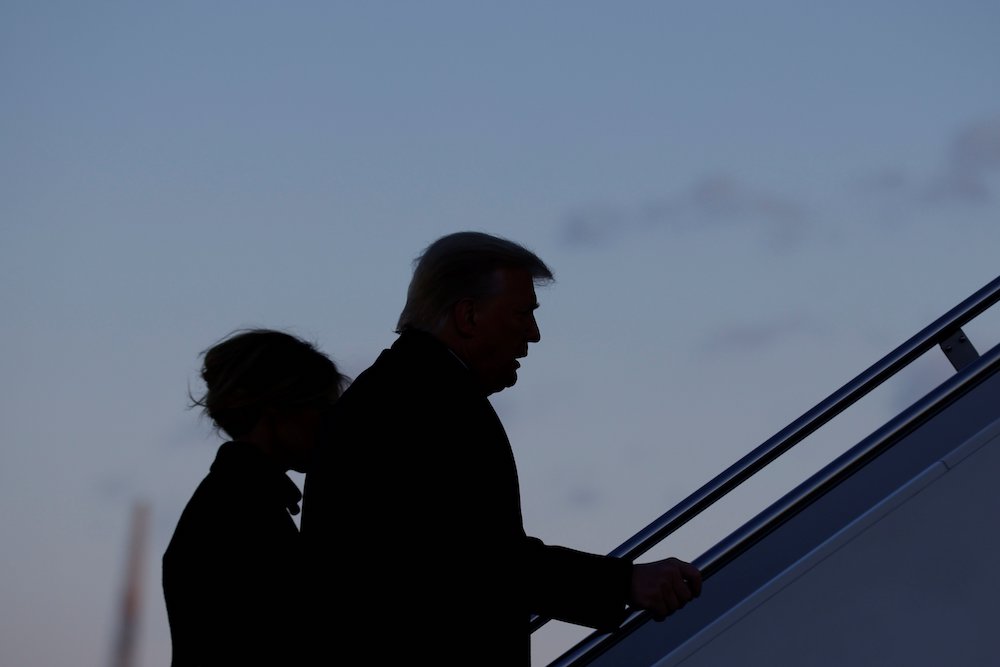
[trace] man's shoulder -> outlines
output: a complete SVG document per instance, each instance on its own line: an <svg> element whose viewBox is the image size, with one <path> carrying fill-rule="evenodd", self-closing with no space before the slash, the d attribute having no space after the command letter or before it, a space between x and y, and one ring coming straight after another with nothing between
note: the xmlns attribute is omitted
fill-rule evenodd
<svg viewBox="0 0 1000 667"><path fill-rule="evenodd" d="M420 389L420 378L390 350L384 350L374 363L355 377L333 406L329 414L327 425L332 428L341 428L348 424L359 423L371 428L371 422L375 415L398 410L410 404L423 393Z"/></svg>
<svg viewBox="0 0 1000 667"><path fill-rule="evenodd" d="M396 389L412 375L408 370L402 359L390 349L382 351L373 363L355 378L337 401L337 405L348 404L375 395L386 393Z"/></svg>
<svg viewBox="0 0 1000 667"><path fill-rule="evenodd" d="M441 343L428 334L408 331L403 333L390 347L382 351L373 363L354 380L345 392L341 400L350 396L356 401L360 395L379 394L391 394L401 392L418 392L423 393L460 384L465 372L457 358Z"/></svg>

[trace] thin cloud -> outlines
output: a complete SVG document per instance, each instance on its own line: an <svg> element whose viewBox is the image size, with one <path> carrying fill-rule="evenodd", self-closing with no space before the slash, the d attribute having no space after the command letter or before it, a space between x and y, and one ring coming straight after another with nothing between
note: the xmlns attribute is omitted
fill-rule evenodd
<svg viewBox="0 0 1000 667"><path fill-rule="evenodd" d="M616 242L630 235L657 230L690 233L720 228L752 227L759 231L762 240L776 250L799 246L816 228L813 214L808 206L787 196L752 187L730 176L717 174L704 177L675 195L646 201L630 207L600 204L583 207L568 214L559 229L559 237L568 245L597 247ZM912 205L959 203L982 203L993 199L995 181L991 181L1000 171L1000 116L968 124L958 130L934 178L914 178L896 166L875 172L855 184L855 193L867 201L853 203L871 206L871 199L881 200L882 216L889 221L898 218L901 205L905 211Z"/></svg>
<svg viewBox="0 0 1000 667"><path fill-rule="evenodd" d="M867 198L875 197L890 205L901 206L934 204L939 205L968 203L979 204L990 201L995 196L991 180L1000 170L1000 115L993 118L968 124L957 131L946 154L935 171L936 175L922 180L908 175L899 167L890 167L873 173L857 183L856 191Z"/></svg>
<svg viewBox="0 0 1000 667"><path fill-rule="evenodd" d="M591 510L601 502L601 495L597 488L590 484L583 483L579 481L567 492L567 500L570 506L577 510Z"/></svg>
<svg viewBox="0 0 1000 667"><path fill-rule="evenodd" d="M732 323L708 335L701 347L701 352L716 355L720 352L738 352L742 355L748 352L758 352L766 348L772 347L791 337L820 332L821 328L814 322L808 319L803 315L799 314L768 321Z"/></svg>
<svg viewBox="0 0 1000 667"><path fill-rule="evenodd" d="M803 208L790 200L768 193L751 189L728 176L713 176L701 179L677 198L656 203L646 209L647 218L650 223L677 226L699 227L704 226L734 226L750 221L758 221L762 223L783 225L804 223L806 218Z"/></svg>
<svg viewBox="0 0 1000 667"><path fill-rule="evenodd" d="M953 141L943 175L931 182L926 192L926 198L932 201L952 201L978 203L990 200L993 194L989 181L990 176L1000 170L1000 116L974 123L960 130Z"/></svg>
<svg viewBox="0 0 1000 667"><path fill-rule="evenodd" d="M751 188L729 176L714 175L703 178L675 196L647 201L632 209L598 205L575 211L568 215L561 229L561 238L570 245L598 245L619 240L627 235L654 229L665 229L683 233L693 233L700 230L753 225L759 228L765 240L784 246L796 243L802 239L802 230L808 226L809 216L805 207L789 198Z"/></svg>
<svg viewBox="0 0 1000 667"><path fill-rule="evenodd" d="M624 212L605 205L596 205L572 212L567 217L562 227L561 236L568 244L576 246L585 245L599 245L605 242L615 240L631 232L635 222L632 216Z"/></svg>
<svg viewBox="0 0 1000 667"><path fill-rule="evenodd" d="M894 168L886 168L861 178L857 183L857 190L866 197L895 197L904 196L913 191L913 186L910 178L902 169Z"/></svg>

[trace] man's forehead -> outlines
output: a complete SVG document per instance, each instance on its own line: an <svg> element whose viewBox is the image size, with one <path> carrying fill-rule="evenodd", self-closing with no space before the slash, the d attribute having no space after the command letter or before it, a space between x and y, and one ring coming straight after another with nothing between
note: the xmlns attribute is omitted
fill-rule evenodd
<svg viewBox="0 0 1000 667"><path fill-rule="evenodd" d="M535 281L530 271L524 268L508 267L503 267L495 270L494 275L495 283L499 291L511 295L516 295L528 298L537 306L537 298L535 290Z"/></svg>

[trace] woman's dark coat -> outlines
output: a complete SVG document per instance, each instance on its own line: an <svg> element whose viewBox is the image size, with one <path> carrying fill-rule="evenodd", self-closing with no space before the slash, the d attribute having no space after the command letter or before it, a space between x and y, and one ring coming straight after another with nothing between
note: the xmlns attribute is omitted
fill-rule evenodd
<svg viewBox="0 0 1000 667"><path fill-rule="evenodd" d="M288 511L297 511L301 494L285 473L268 462L251 444L231 442L222 444L207 476L203 479L184 509L162 561L162 581L172 641L172 667L239 665L296 665L300 643L302 554L299 532Z"/></svg>

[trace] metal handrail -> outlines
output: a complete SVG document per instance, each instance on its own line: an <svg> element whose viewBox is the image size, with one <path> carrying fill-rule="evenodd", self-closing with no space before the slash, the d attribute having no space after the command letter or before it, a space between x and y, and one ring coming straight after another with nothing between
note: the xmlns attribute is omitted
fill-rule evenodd
<svg viewBox="0 0 1000 667"><path fill-rule="evenodd" d="M608 554L631 560L639 557L818 429L876 388L931 348L946 340L964 325L1000 300L1000 276L998 276L811 409L725 470ZM535 631L551 619L535 615L531 620L531 632Z"/></svg>
<svg viewBox="0 0 1000 667"><path fill-rule="evenodd" d="M707 551L692 563L701 571L703 580L707 580L724 566L782 525L814 500L891 446L906 434L941 410L954 396L964 394L984 378L996 373L1000 366L1000 344L961 372L951 377L919 401L870 435L742 527ZM550 663L548 667L582 667L581 659L588 658L592 660L625 638L652 618L648 612L636 611L631 613L619 629L612 633L595 632L582 640L556 660Z"/></svg>

